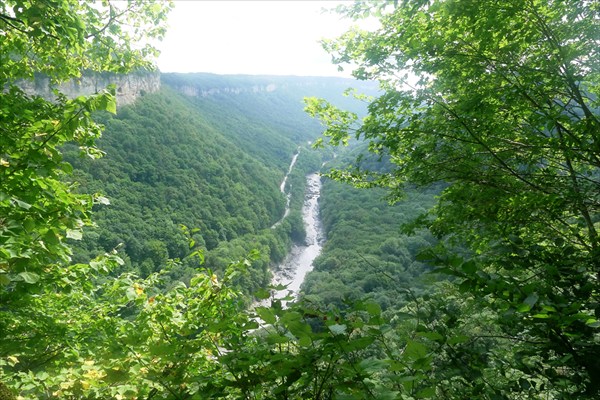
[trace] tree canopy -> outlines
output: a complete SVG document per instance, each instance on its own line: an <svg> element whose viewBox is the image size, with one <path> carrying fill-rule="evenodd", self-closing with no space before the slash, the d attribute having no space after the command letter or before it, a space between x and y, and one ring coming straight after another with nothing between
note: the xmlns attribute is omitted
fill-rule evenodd
<svg viewBox="0 0 600 400"><path fill-rule="evenodd" d="M384 187L392 200L409 199L385 214L403 224L403 235L416 231L423 236L387 238L352 236L351 242L373 250L339 279L346 285L359 272L362 293L372 293L372 300L359 299L359 293L337 309L306 298L284 310L279 301L247 311L243 294L235 286L239 280L251 281L247 271L260 256L246 246L270 248L276 234L254 235L248 244L239 237L213 249L214 264L222 264L224 255L243 258L220 271L198 270L185 282L173 283L169 274L184 262L169 259L166 243L150 239L144 254L156 265L144 280L131 273L107 276L124 262L113 250L88 262L72 264L69 240L80 240L94 204L109 201L100 194L79 194L62 152L70 142L92 159L102 154L94 145L102 127L92 118L95 111L115 111L114 92L69 100L56 89L54 100L26 94L17 82L43 72L54 83L77 78L84 70L122 72L147 66L151 48L144 45L144 38L161 37L168 4L139 1L91 3L73 1L31 2L9 0L0 5L0 85L0 355L0 396L7 398L128 398L199 399L206 398L419 399L423 398L544 399L597 398L600 391L599 237L600 165L599 69L600 5L591 1L493 0L411 0L359 2L339 9L353 19L376 15L381 24L372 31L353 30L326 45L337 63L354 63L357 79L378 79L384 92L369 104L369 113L359 124L355 113L342 111L321 100L309 100L308 110L328 124L326 134L333 144L347 143L352 136L364 140L374 156L328 175L361 187ZM348 231L359 228L390 236L371 213L381 216L374 195L347 195L332 183L324 216L333 245L348 249ZM398 272L407 282L423 264L450 279L416 291L397 291L388 281L385 287L368 271ZM184 229L189 262L203 258L193 230ZM410 223L397 211L417 201L423 211ZM333 250L322 259L318 274L341 263ZM151 113L162 98L156 96L138 109ZM421 193L441 193L429 212L430 197L418 197L415 184ZM116 128L128 128L125 116L112 120ZM335 206L345 198L350 212ZM141 178L155 181L152 168ZM361 211L358 203L377 209ZM267 289L255 294L266 300ZM384 301L399 292L398 301ZM251 152L269 154L255 146Z"/></svg>
<svg viewBox="0 0 600 400"><path fill-rule="evenodd" d="M91 3L72 0L48 1L8 1L0 3L0 203L0 325L2 368L0 375L4 381L5 357L22 357L23 372L33 365L46 363L65 347L55 339L65 333L65 321L55 313L74 312L78 306L60 297L74 290L89 293L90 276L120 261L112 254L103 262L69 265L71 251L66 239L81 239L81 228L90 223L89 214L93 204L107 202L102 196L75 194L73 185L63 179L73 168L62 160L61 146L68 142L76 143L84 154L97 158L101 153L93 145L102 128L92 120L92 112L100 110L116 112L114 94L108 89L93 96L68 99L56 89L52 100L25 93L21 88L23 80L33 80L38 73L46 76L55 84L78 78L84 71L125 73L140 68L150 68L155 49L141 39L159 39L165 32L164 23L170 3L153 4L143 1Z"/></svg>
<svg viewBox="0 0 600 400"><path fill-rule="evenodd" d="M20 80L31 80L38 74L47 75L53 84L79 78L84 71L101 72L127 72L135 69L152 67L150 56L157 52L150 44L136 49L142 38L159 38L166 32L163 23L170 5L150 4L141 0L115 4L108 2L101 4L65 0L56 2L7 1L0 6L0 32L2 36L2 50L0 54L0 81L2 105L0 109L0 133L1 161L0 206L3 218L0 236L2 268L2 292L13 285L36 284L42 275L48 275L53 270L49 266L69 258L69 250L63 243L65 238L81 239L81 227L89 222L88 213L94 201L105 202L105 198L74 194L70 185L61 180L62 175L71 171L70 165L62 161L60 146L68 142L76 143L90 158L102 155L94 146L94 140L99 137L101 129L91 118L91 113L98 110L116 111L114 96L108 90L87 98L68 99L55 89L55 99L45 99L29 95L19 88Z"/></svg>
<svg viewBox="0 0 600 400"><path fill-rule="evenodd" d="M448 184L425 223L444 242L421 256L438 266L438 271L457 276L460 290L477 298L497 315L502 336L508 339L516 348L511 367L541 379L567 397L598 395L600 368L597 357L600 322L597 298L600 273L600 244L598 236L600 203L600 86L600 8L597 2L581 1L436 1L358 2L343 11L353 19L377 14L381 26L371 31L351 30L339 39L324 44L338 64L355 63L354 76L360 79L378 79L385 93L370 104L369 114L357 129L352 118L321 101L312 100L308 109L329 124L326 134L335 145L354 135L367 141L371 152L389 157L394 168L383 173L355 167L331 175L359 186L382 186L390 189L394 197L401 199L406 182L424 185L442 181ZM499 362L488 351L489 363Z"/></svg>

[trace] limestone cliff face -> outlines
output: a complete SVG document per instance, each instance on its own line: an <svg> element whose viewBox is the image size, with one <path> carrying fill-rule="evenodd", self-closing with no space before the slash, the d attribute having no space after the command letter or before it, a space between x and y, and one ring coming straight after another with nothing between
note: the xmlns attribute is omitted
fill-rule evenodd
<svg viewBox="0 0 600 400"><path fill-rule="evenodd" d="M58 89L68 97L73 98L84 95L84 96L97 93L111 84L116 85L116 98L118 106L130 104L134 102L137 98L147 93L152 93L160 90L160 74L157 72L139 72L126 75L108 74L84 74L81 78L64 83L58 86ZM55 98L48 78L44 77L38 77L33 81L25 81L19 82L19 86L27 93L41 96L48 99Z"/></svg>
<svg viewBox="0 0 600 400"><path fill-rule="evenodd" d="M245 87L214 87L206 88L190 85L175 85L174 88L178 91L188 96L197 97L205 97L222 94L258 93L265 92L273 92L279 88L276 84L270 83L272 84L260 85L256 85Z"/></svg>
<svg viewBox="0 0 600 400"><path fill-rule="evenodd" d="M187 96L194 97L227 96L232 95L265 93L291 91L308 96L320 96L326 93L330 94L335 87L341 93L349 87L354 87L365 93L371 93L377 88L373 82L367 84L353 79L330 77L275 76L259 75L220 75L208 73L163 73L161 77L162 83Z"/></svg>
<svg viewBox="0 0 600 400"><path fill-rule="evenodd" d="M301 88L307 88L330 87L336 84L343 85L345 90L350 80L346 79L314 77L250 75L219 75L208 73L165 73L161 75L162 82L182 94L193 97L207 97L219 95L232 95L266 93Z"/></svg>

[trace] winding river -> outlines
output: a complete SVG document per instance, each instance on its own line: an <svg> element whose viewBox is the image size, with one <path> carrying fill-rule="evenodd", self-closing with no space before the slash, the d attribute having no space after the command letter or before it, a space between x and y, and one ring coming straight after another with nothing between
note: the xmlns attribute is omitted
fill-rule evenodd
<svg viewBox="0 0 600 400"><path fill-rule="evenodd" d="M305 243L301 244L294 244L290 252L284 261L274 272L272 284L276 285L281 284L287 285L287 289L276 293L272 297L280 299L286 297L289 293L293 298L297 297L301 285L305 278L306 274L312 270L312 264L315 258L320 254L324 240L322 226L319 215L319 208L318 201L321 189L321 181L320 177L316 172L307 176L307 188L302 213L306 234ZM286 301L281 301L284 306Z"/></svg>
<svg viewBox="0 0 600 400"><path fill-rule="evenodd" d="M299 149L294 155L288 169L288 171L284 177L283 181L280 185L280 192L286 195L286 204L284 213L280 220L279 220L270 227L273 229L275 228L282 223L285 218L289 215L290 210L291 192L286 194L285 188L286 186L287 180L292 171L295 164L300 153L299 154Z"/></svg>
<svg viewBox="0 0 600 400"><path fill-rule="evenodd" d="M321 190L321 178L316 172L307 176L307 182L302 214L306 235L304 243L300 244L294 244L290 252L282 263L273 272L272 285L286 285L288 289L272 293L272 299L282 299L290 295L295 299L298 295L306 274L312 270L312 264L315 258L320 254L324 240L324 236L320 219L318 201ZM285 187L287 179L295 164L299 153L295 153L288 171L280 187L281 191L285 194ZM288 192L285 213L281 220L274 224L273 229L289 214L290 195ZM289 301L282 300L283 307Z"/></svg>

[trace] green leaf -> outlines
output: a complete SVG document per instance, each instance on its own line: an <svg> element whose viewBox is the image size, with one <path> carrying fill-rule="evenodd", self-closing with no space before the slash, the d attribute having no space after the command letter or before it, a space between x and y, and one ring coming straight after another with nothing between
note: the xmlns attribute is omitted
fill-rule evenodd
<svg viewBox="0 0 600 400"><path fill-rule="evenodd" d="M265 337L266 342L271 345L276 344L286 343L290 341L290 340L291 339L286 336L278 334L270 334Z"/></svg>
<svg viewBox="0 0 600 400"><path fill-rule="evenodd" d="M532 315L533 318L542 319L547 319L551 317L549 314L545 313L540 313Z"/></svg>
<svg viewBox="0 0 600 400"><path fill-rule="evenodd" d="M44 240L47 244L48 245L55 245L59 243L60 243L59 237L56 234L53 230L48 230L44 236Z"/></svg>
<svg viewBox="0 0 600 400"><path fill-rule="evenodd" d="M346 325L334 324L336 325L332 325L328 326L329 330L335 335L341 335L345 333L346 333L347 326Z"/></svg>
<svg viewBox="0 0 600 400"><path fill-rule="evenodd" d="M267 307L259 306L261 307L256 307L254 310L259 317L265 322L268 324L274 324L277 320L276 316L273 310L273 309Z"/></svg>
<svg viewBox="0 0 600 400"><path fill-rule="evenodd" d="M22 272L18 274L23 280L25 282L29 284L33 284L37 283L40 279L40 277L38 274L31 272Z"/></svg>
<svg viewBox="0 0 600 400"><path fill-rule="evenodd" d="M593 318L591 318L586 321L586 325L592 328L599 328L600 326L600 321L597 320Z"/></svg>
<svg viewBox="0 0 600 400"><path fill-rule="evenodd" d="M518 312L524 313L530 311L531 307L532 306L526 305L528 304L520 303L516 308Z"/></svg>
<svg viewBox="0 0 600 400"><path fill-rule="evenodd" d="M379 371L383 371L387 366L387 362L383 360L380 360L371 358L369 359L365 359L361 361L360 360L359 366L361 369L365 371L370 373L374 373Z"/></svg>
<svg viewBox="0 0 600 400"><path fill-rule="evenodd" d="M112 96L111 95L109 99L106 103L106 107L105 110L110 113L115 114L117 113L117 108L116 99Z"/></svg>
<svg viewBox="0 0 600 400"><path fill-rule="evenodd" d="M448 339L447 343L450 345L452 345L467 342L469 339L469 337L464 335L457 335Z"/></svg>
<svg viewBox="0 0 600 400"><path fill-rule="evenodd" d="M347 342L342 344L343 349L348 352L366 349L368 347L375 342L375 337L369 336L361 337L352 339Z"/></svg>
<svg viewBox="0 0 600 400"><path fill-rule="evenodd" d="M160 343L158 344L151 344L149 347L150 354L157 356L167 356L171 354L173 354L174 348L171 344L165 343Z"/></svg>
<svg viewBox="0 0 600 400"><path fill-rule="evenodd" d="M254 293L254 297L255 297L260 300L262 300L270 298L271 294L269 290L262 288L261 288Z"/></svg>
<svg viewBox="0 0 600 400"><path fill-rule="evenodd" d="M408 340L403 353L403 358L415 360L425 357L427 354L427 347L421 343L413 340Z"/></svg>
<svg viewBox="0 0 600 400"><path fill-rule="evenodd" d="M466 293L472 290L474 286L474 285L473 281L469 279L465 279L464 281L460 283L459 287L459 291L462 293Z"/></svg>
<svg viewBox="0 0 600 400"><path fill-rule="evenodd" d="M537 303L539 297L537 293L532 293L516 308L520 312L527 312L531 310L533 306Z"/></svg>
<svg viewBox="0 0 600 400"><path fill-rule="evenodd" d="M443 342L444 340L444 336L443 336L437 332L417 332L417 335L428 339L437 342Z"/></svg>
<svg viewBox="0 0 600 400"><path fill-rule="evenodd" d="M126 291L126 298L130 301L134 301L138 296L134 288L133 287L129 287Z"/></svg>
<svg viewBox="0 0 600 400"><path fill-rule="evenodd" d="M19 207L27 210L28 208L29 210L32 206L32 205L18 199L14 198L13 199L14 203Z"/></svg>
<svg viewBox="0 0 600 400"><path fill-rule="evenodd" d="M309 325L298 320L294 320L286 323L285 325L288 330L295 336L300 339L304 337L311 337L312 331Z"/></svg>
<svg viewBox="0 0 600 400"><path fill-rule="evenodd" d="M368 314L372 316L379 316L381 313L381 306L377 303L373 302L369 302L365 304L365 308Z"/></svg>
<svg viewBox="0 0 600 400"><path fill-rule="evenodd" d="M82 234L81 230L79 230L67 229L66 234L67 238L73 239L76 240L81 240L82 238Z"/></svg>
<svg viewBox="0 0 600 400"><path fill-rule="evenodd" d="M477 267L476 263L472 260L469 260L461 265L461 268L466 274L471 275L475 274L477 271Z"/></svg>
<svg viewBox="0 0 600 400"><path fill-rule="evenodd" d="M416 395L417 398L422 399L427 398L431 398L435 396L436 395L436 391L435 387L428 387L419 391Z"/></svg>
<svg viewBox="0 0 600 400"><path fill-rule="evenodd" d="M36 374L36 378L42 381L47 380L50 376L47 372L43 371L41 371Z"/></svg>
<svg viewBox="0 0 600 400"><path fill-rule="evenodd" d="M307 335L308 336L303 336L299 338L298 343L299 346L304 347L309 347L311 346L313 342L311 337Z"/></svg>
<svg viewBox="0 0 600 400"><path fill-rule="evenodd" d="M0 285L6 286L6 285L10 284L11 281L8 275L2 271L0 271Z"/></svg>

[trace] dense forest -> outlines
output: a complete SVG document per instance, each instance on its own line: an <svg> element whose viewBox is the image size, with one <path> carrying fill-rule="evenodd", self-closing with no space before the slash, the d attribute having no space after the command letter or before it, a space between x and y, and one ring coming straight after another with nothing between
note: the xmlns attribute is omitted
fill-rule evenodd
<svg viewBox="0 0 600 400"><path fill-rule="evenodd" d="M81 159L77 145L65 145L64 157L74 168L72 179L81 193L102 193L111 204L96 207L93 218L98 228L86 230L82 240L73 242L74 261L83 262L118 247L124 263L119 272L134 271L144 277L160 270L169 259L184 259L189 252L186 231L203 255L205 267L221 272L233 260L244 257L252 250L258 250L260 257L253 260L251 278L241 286L247 294L269 284L271 266L283 260L293 239L302 240L303 225L299 215L305 184L303 176L319 169L323 156L308 145L320 135L320 123L304 114L302 98L315 91L337 100L338 104L359 110L362 104L342 95L350 80L316 78L215 76L207 74L165 74L161 91L143 95L135 104L122 107L114 118L107 113L96 118L106 126L102 138L97 141L98 148L107 154L99 160ZM289 178L288 191L293 188L290 216L274 229L270 229L284 214L285 201L280 186L294 154L303 153ZM193 265L185 261L181 267L170 272L174 280L187 282L194 273ZM185 95L190 91L201 91L204 86L211 94Z"/></svg>
<svg viewBox="0 0 600 400"><path fill-rule="evenodd" d="M408 235L402 232L417 219L430 211L434 204L434 199L442 190L438 184L427 188L405 188L405 199L392 205L386 198L386 191L379 188L363 190L329 179L325 178L320 203L321 216L327 240L321 255L314 261L314 270L305 280L303 290L304 298L325 307L345 308L354 301L368 298L376 302L384 310L396 311L407 303L410 297L428 292L429 283L437 279L430 276L431 268L425 263L416 260L420 251L435 244L438 240L425 229ZM342 166L362 155L362 165L367 165L365 146L356 146L333 161L333 165ZM389 163L370 160L370 165L381 171L389 168ZM332 166L330 162L324 170Z"/></svg>
<svg viewBox="0 0 600 400"><path fill-rule="evenodd" d="M134 102L116 107L121 88L112 85L89 96L66 96L59 84L91 75L143 77L156 53L151 41L163 37L170 4L136 0L118 5L62 0L54 2L8 0L0 4L0 335L0 399L489 399L596 399L600 394L600 308L598 299L600 270L600 6L590 1L356 1L336 10L349 19L377 18L379 25L371 30L355 29L322 44L336 65L350 69L357 81L329 78L163 74L159 91L141 91ZM271 272L304 237L302 213L307 173L322 172L320 211L326 242L298 296L286 304L271 297ZM28 90L41 75L52 88L42 95ZM350 85L367 94L357 99L341 94ZM280 186L296 153L298 157L282 193ZM283 217L289 193L290 213Z"/></svg>

